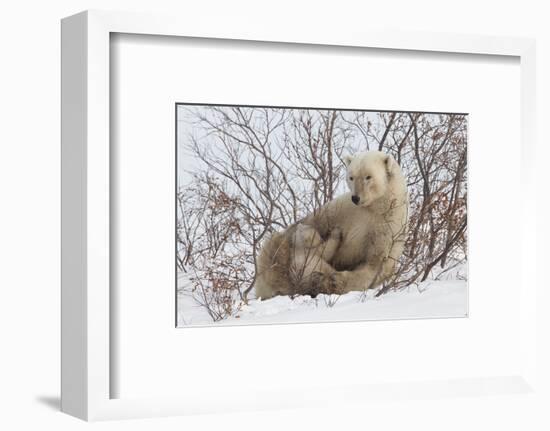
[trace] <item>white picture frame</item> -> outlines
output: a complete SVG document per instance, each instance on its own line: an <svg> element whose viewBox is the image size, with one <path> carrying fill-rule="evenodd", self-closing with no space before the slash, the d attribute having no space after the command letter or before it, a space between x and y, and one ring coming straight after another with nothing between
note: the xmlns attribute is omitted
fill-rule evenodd
<svg viewBox="0 0 550 431"><path fill-rule="evenodd" d="M535 208L537 191L534 179L534 166L536 155L535 130L535 41L530 39L464 35L382 32L343 33L300 31L263 23L245 28L233 28L231 24L210 26L189 17L174 17L133 13L88 11L63 19L62 24L62 384L61 408L64 412L86 420L100 420L230 411L253 408L274 408L318 405L336 399L392 399L397 389L401 399L437 398L447 396L519 393L537 391L536 347L537 337L544 337L543 329L537 327L536 311L537 307L536 250ZM109 75L110 59L110 36L115 33L306 44L339 47L362 47L401 50L510 56L519 58L521 70L521 186L524 191L522 202L522 229L520 315L522 374L498 377L468 378L450 381L371 385L367 388L317 388L299 393L267 393L253 404L235 400L220 400L205 404L203 399L162 398L112 398L110 352L117 349L116 338L111 337L110 253L110 130L109 117L110 95Z"/></svg>

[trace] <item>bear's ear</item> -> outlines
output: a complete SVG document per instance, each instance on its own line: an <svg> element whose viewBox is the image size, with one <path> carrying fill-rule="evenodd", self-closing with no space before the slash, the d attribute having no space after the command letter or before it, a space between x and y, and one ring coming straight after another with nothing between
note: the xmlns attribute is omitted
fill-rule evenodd
<svg viewBox="0 0 550 431"><path fill-rule="evenodd" d="M388 176L391 176L395 173L395 169L399 166L398 165L394 158L390 155L386 155L384 158L384 162Z"/></svg>
<svg viewBox="0 0 550 431"><path fill-rule="evenodd" d="M350 167L349 166L352 160L352 156L350 155L345 155L343 158L344 164L345 162L346 167Z"/></svg>

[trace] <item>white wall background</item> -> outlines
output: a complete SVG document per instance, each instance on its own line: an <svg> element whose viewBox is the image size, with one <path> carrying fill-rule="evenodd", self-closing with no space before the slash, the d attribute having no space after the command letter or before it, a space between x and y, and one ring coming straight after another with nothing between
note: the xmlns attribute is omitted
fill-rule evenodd
<svg viewBox="0 0 550 431"><path fill-rule="evenodd" d="M539 177L548 184L548 149L542 143L550 143L547 125L550 114L550 30L545 2L532 0L510 2L469 0L454 1L428 0L329 1L281 0L267 2L240 0L220 1L116 0L60 0L53 2L22 0L3 3L0 13L0 325L0 428L21 429L39 426L58 430L83 428L86 424L57 412L59 392L59 295L60 171L59 158L60 18L89 8L196 14L207 20L211 14L224 16L241 26L251 19L279 21L283 27L306 25L362 29L366 27L536 37L538 42ZM101 424L95 426L104 429L259 429L303 428L314 429L434 429L461 430L488 427L492 429L548 429L550 421L544 406L533 402L528 396L501 398L446 400L436 402L392 403L344 408L241 414L207 417L176 418ZM540 219L550 219L547 202L549 192L540 208ZM548 345L541 345L541 360L550 363ZM549 328L549 318L540 316ZM540 262L544 259L540 240ZM541 226L546 235L549 228ZM543 293L547 305L548 295Z"/></svg>

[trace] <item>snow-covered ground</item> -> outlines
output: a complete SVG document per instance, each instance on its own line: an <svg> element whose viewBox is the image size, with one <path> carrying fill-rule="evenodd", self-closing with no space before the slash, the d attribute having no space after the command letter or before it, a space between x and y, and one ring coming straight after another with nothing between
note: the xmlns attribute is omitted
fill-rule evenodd
<svg viewBox="0 0 550 431"><path fill-rule="evenodd" d="M308 296L300 296L293 298L282 296L263 301L253 299L232 317L216 322L209 316L205 308L199 305L184 288L178 291L178 326L233 325L339 321L372 320L465 317L468 312L468 301L467 280L453 278L438 280L428 280L417 286L412 286L400 291L387 293L377 298L374 291L370 291L365 294L358 292L353 292L340 296L319 295L315 299Z"/></svg>

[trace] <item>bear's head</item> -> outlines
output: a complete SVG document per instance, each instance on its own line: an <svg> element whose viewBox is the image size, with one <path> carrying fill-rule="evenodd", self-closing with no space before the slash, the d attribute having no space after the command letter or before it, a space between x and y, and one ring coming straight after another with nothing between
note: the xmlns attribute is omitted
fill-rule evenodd
<svg viewBox="0 0 550 431"><path fill-rule="evenodd" d="M299 223L296 226L294 237L294 243L296 247L307 249L310 248L314 248L320 245L322 241L322 239L317 231L314 227L305 224Z"/></svg>
<svg viewBox="0 0 550 431"><path fill-rule="evenodd" d="M392 156L379 151L360 152L352 156L345 156L343 160L347 168L347 182L351 195L351 200L356 206L367 207L380 198L387 194L389 184L396 169L399 169L398 165Z"/></svg>

